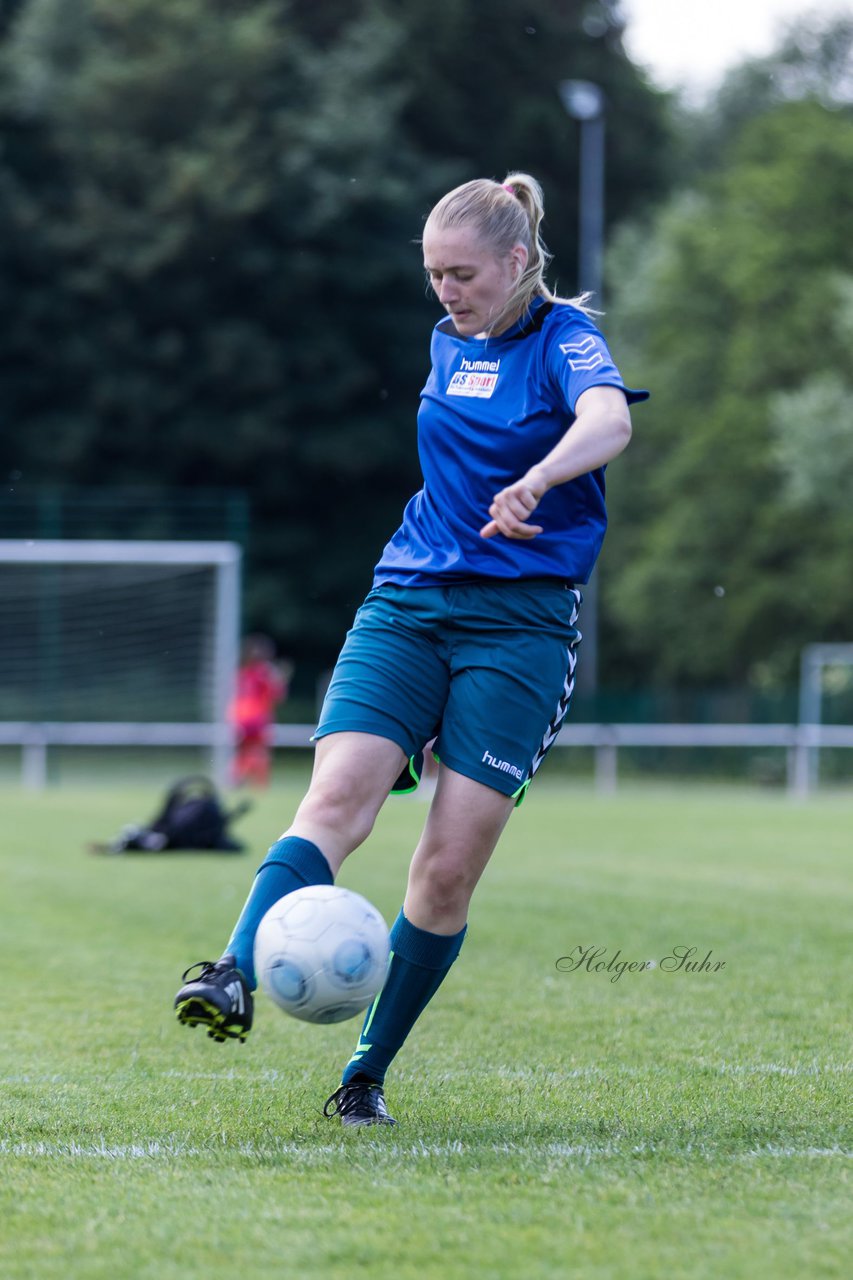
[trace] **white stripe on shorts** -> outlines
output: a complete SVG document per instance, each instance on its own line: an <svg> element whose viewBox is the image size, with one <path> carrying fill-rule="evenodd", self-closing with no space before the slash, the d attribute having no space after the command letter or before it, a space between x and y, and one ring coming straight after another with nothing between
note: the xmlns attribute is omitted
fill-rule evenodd
<svg viewBox="0 0 853 1280"><path fill-rule="evenodd" d="M568 648L568 670L557 706L541 742L534 755L530 770L530 779L534 776L558 734L566 717L571 700L575 682L575 670L577 663L576 648L583 635L578 631ZM575 603L570 623L574 627L578 618L581 601L580 592L575 588L571 588Z"/></svg>

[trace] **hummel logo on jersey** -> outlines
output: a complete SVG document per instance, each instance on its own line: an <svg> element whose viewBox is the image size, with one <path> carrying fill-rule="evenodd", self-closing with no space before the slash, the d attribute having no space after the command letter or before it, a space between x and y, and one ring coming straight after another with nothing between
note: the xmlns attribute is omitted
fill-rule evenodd
<svg viewBox="0 0 853 1280"><path fill-rule="evenodd" d="M463 356L461 360L460 369L465 372L487 372L498 373L500 366L500 360L471 360Z"/></svg>
<svg viewBox="0 0 853 1280"><path fill-rule="evenodd" d="M232 1002L232 1009L236 1004L236 1011L242 1014L244 1011L244 1001L242 984L238 982L233 982L224 987Z"/></svg>
<svg viewBox="0 0 853 1280"><path fill-rule="evenodd" d="M454 373L446 390L447 395L474 397L481 398L491 398L497 384L500 365L500 360L472 360L462 356L460 369Z"/></svg>
<svg viewBox="0 0 853 1280"><path fill-rule="evenodd" d="M576 343L560 343L560 350L567 356L570 367L573 371L587 371L596 368L599 364L603 363L604 357L594 337L590 335Z"/></svg>

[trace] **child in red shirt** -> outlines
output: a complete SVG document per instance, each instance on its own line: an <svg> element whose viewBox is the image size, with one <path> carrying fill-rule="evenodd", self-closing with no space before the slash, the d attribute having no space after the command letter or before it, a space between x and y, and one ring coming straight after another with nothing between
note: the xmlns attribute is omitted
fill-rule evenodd
<svg viewBox="0 0 853 1280"><path fill-rule="evenodd" d="M276 706L286 698L292 669L291 663L275 664L273 643L267 636L251 635L244 640L234 696L229 707L229 719L236 732L236 746L232 778L234 785L253 784L262 788L269 784L271 761L271 727L274 721Z"/></svg>

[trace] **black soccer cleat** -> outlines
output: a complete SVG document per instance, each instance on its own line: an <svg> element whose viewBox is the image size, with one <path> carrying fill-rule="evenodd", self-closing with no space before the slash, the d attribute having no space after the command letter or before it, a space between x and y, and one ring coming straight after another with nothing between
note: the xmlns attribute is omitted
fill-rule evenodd
<svg viewBox="0 0 853 1280"><path fill-rule="evenodd" d="M343 1126L396 1125L396 1120L389 1115L386 1107L383 1089L378 1083L367 1080L356 1080L341 1085L327 1100L322 1113L329 1118L337 1114Z"/></svg>
<svg viewBox="0 0 853 1280"><path fill-rule="evenodd" d="M198 962L182 974L185 984L176 995L174 1005L179 1022L191 1027L201 1024L207 1027L209 1036L220 1043L233 1038L245 1043L253 1022L253 997L243 974L235 965L235 956L226 955L216 962ZM197 977L187 983L188 976L196 966L202 970Z"/></svg>

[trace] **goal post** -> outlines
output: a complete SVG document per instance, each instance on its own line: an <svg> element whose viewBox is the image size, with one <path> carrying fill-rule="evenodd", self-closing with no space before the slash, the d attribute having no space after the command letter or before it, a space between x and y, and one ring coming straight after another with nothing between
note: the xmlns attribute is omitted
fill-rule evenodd
<svg viewBox="0 0 853 1280"><path fill-rule="evenodd" d="M121 723L126 743L130 726L139 725L139 744L146 741L145 725L176 726L198 725L199 740L211 743L213 773L221 783L226 779L232 750L226 715L239 655L241 549L231 542L62 540L0 540L0 721L25 726L98 724Z"/></svg>
<svg viewBox="0 0 853 1280"><path fill-rule="evenodd" d="M796 789L799 794L808 795L819 783L820 750L819 743L823 717L823 698L825 674L830 667L853 669L853 643L813 643L805 647L801 654L799 700L799 724L802 731L812 731L816 739L812 745L801 745L796 774Z"/></svg>

